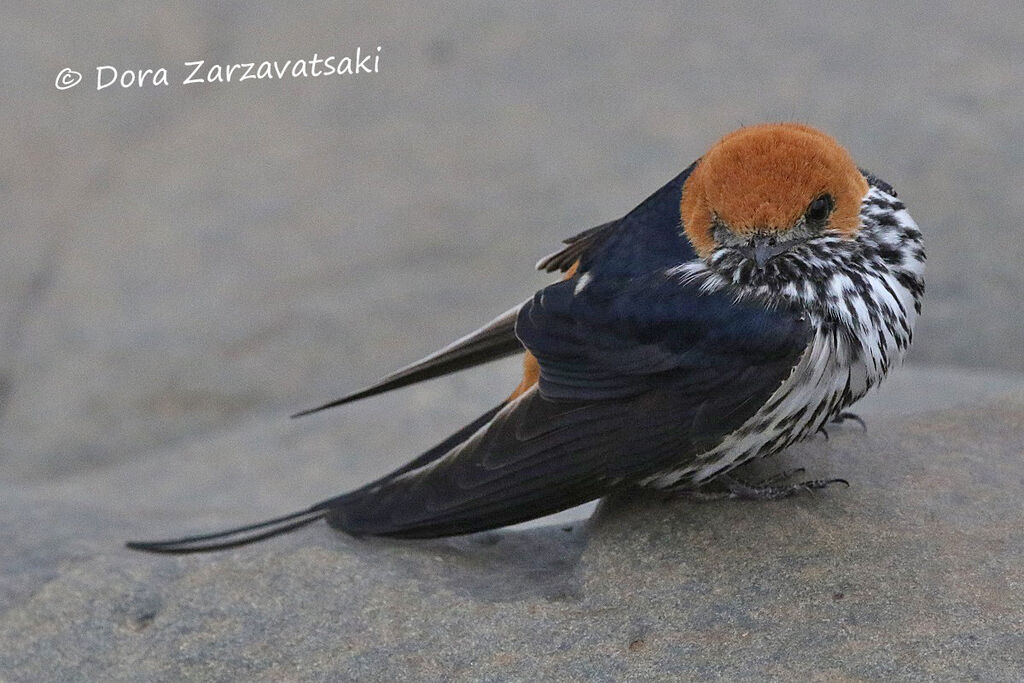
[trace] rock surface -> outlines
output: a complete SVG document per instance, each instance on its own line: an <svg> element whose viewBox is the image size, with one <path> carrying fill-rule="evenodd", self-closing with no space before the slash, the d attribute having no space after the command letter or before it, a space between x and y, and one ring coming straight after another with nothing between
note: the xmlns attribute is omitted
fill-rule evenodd
<svg viewBox="0 0 1024 683"><path fill-rule="evenodd" d="M1021 379L1024 193L1024 118L1024 5L1009 0L922 8L909 4L646 5L643 10L606 2L587 11L553 3L303 3L301 9L264 3L136 2L129 13L109 2L6 3L0 23L0 237L0 680L358 679L665 678L680 676L1021 679ZM281 513L357 485L407 460L504 396L515 382L514 360L349 407L342 413L289 423L285 414L356 387L451 340L549 281L529 266L566 236L624 213L727 131L748 122L800 119L835 134L861 163L896 185L926 233L929 287L911 363L858 409L872 425L866 438L851 424L788 455L817 475L848 476L854 488L775 504L611 501L587 525L577 521L595 506L563 514L554 525L421 544L353 541L319 526L244 552L177 560L128 554L122 541L211 529ZM187 59L219 64L343 54L382 44L380 75L181 87ZM94 89L95 66L170 69L171 87ZM66 66L85 73L80 87L57 92L53 77Z"/></svg>
<svg viewBox="0 0 1024 683"><path fill-rule="evenodd" d="M956 679L1018 680L1024 669L1024 456L1024 379L1004 375L1002 384L978 373L907 369L861 408L869 430L847 423L757 468L761 474L800 465L812 476L846 476L853 486L777 502L698 501L631 495L605 500L591 520L424 542L354 540L318 524L261 545L213 555L173 558L143 555L120 548L123 539L234 524L312 501L298 493L299 483L358 477L344 462L317 461L311 451L362 444L379 427L367 421L327 437L322 428L282 437L277 425L253 421L240 430L154 458L52 483L0 487L4 523L0 558L0 668L7 680L218 680L237 679L592 680L755 679ZM916 407L923 392L947 399L923 412Z"/></svg>

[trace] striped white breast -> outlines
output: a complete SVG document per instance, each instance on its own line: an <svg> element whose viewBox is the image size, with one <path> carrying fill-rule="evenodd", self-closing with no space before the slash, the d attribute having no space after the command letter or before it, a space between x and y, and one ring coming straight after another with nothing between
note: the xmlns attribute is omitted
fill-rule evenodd
<svg viewBox="0 0 1024 683"><path fill-rule="evenodd" d="M707 263L699 259L671 269L667 274L698 285L706 291L735 290L738 299L753 297L768 303L785 299L804 308L814 331L809 344L789 376L756 414L714 447L677 467L645 478L639 484L662 488L688 483L700 484L752 459L775 454L795 442L813 434L878 383L903 357L910 344L923 293L924 255L920 230L898 198L872 186L861 205L861 229L854 241L829 233L793 250L786 273L804 272L808 275L749 287L742 283L737 262L713 254ZM825 280L813 273L830 273Z"/></svg>

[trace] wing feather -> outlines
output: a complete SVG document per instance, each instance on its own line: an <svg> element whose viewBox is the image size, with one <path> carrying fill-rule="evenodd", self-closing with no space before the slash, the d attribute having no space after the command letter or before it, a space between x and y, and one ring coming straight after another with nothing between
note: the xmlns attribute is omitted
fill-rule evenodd
<svg viewBox="0 0 1024 683"><path fill-rule="evenodd" d="M542 366L540 384L498 410L492 419L459 444L419 468L410 468L326 504L328 523L353 534L415 538L469 533L527 520L589 501L615 487L690 461L748 420L787 378L807 345L808 327L796 312L770 310L698 293L677 283L640 279L616 283L614 294L595 290L590 301L573 294L572 282L554 284L521 309L517 333ZM622 302L646 290L660 305L634 308ZM636 339L645 339L639 352Z"/></svg>
<svg viewBox="0 0 1024 683"><path fill-rule="evenodd" d="M516 318L523 303L499 316L484 326L437 351L386 376L373 385L318 406L295 413L293 418L307 415L461 370L470 367L520 353L524 350L514 331Z"/></svg>

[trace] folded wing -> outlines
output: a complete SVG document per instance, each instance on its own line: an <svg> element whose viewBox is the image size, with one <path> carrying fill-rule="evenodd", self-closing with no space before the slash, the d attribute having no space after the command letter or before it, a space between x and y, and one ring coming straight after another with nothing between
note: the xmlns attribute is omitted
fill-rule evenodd
<svg viewBox="0 0 1024 683"><path fill-rule="evenodd" d="M465 440L417 468L407 467L359 490L320 504L330 524L353 534L414 538L453 535L498 527L552 513L599 497L610 489L696 457L752 416L790 374L808 340L808 328L796 313L737 303L725 296L707 296L663 278L661 284L641 279L595 288L589 297L575 294L573 280L547 287L520 310L516 332L541 364L540 384L500 409Z"/></svg>

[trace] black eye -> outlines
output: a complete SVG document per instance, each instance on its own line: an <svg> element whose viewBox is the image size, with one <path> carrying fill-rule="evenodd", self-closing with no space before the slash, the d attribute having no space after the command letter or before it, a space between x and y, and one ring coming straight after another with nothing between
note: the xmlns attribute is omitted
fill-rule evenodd
<svg viewBox="0 0 1024 683"><path fill-rule="evenodd" d="M830 195L824 194L813 200L808 207L805 213L806 219L810 222L820 222L825 220L830 213L833 207L833 200Z"/></svg>

